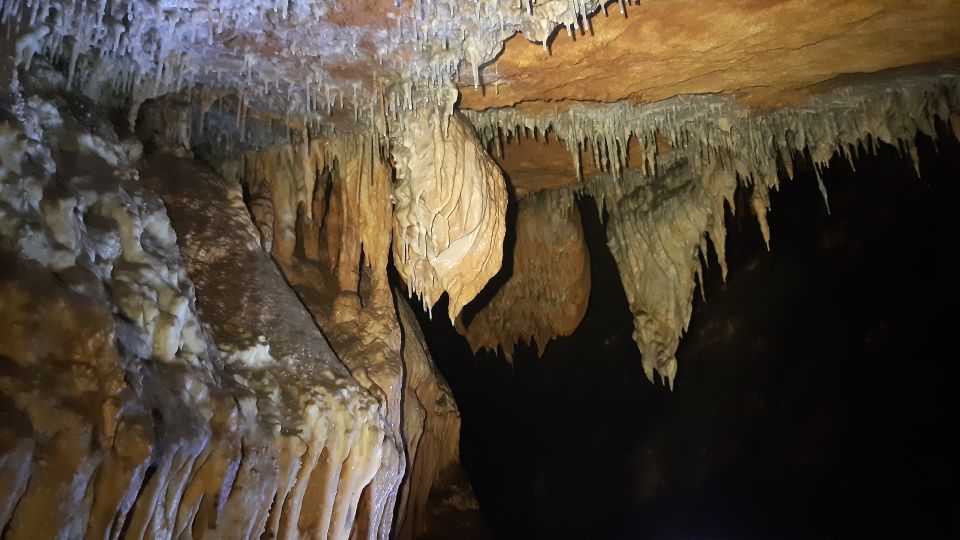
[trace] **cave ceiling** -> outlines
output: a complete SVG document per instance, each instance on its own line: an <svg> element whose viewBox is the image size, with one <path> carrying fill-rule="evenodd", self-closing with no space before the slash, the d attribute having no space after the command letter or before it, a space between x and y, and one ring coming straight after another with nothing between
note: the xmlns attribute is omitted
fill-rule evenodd
<svg viewBox="0 0 960 540"><path fill-rule="evenodd" d="M743 107L774 108L798 104L821 83L843 74L874 72L902 66L952 61L960 57L960 8L956 1L778 0L656 0L602 4L594 0L481 0L466 2L443 0L282 1L267 0L64 2L7 0L1 16L22 34L15 47L18 63L28 66L36 53L60 56L71 86L96 96L113 95L135 106L146 99L182 92L206 106L229 94L235 107L282 119L313 117L328 125L368 124L377 114L430 105L477 110L521 105L521 110L563 107L564 102L654 102L682 94L731 93Z"/></svg>
<svg viewBox="0 0 960 540"><path fill-rule="evenodd" d="M507 262L542 273L535 254L503 253L512 201L539 195L530 230L558 229L578 196L591 195L610 219L608 243L617 260L636 323L635 335L649 377L655 371L671 383L676 372L674 351L689 322L693 292L710 244L723 267L724 207L742 187L769 247L768 194L799 158L823 169L835 152L851 160L888 142L914 160L916 133L935 136L937 120L959 129L960 2L956 0L661 0L606 2L594 0L332 0L96 1L3 0L0 16L15 40L5 47L20 71L125 112L130 125L146 125L183 150L196 150L225 177L242 182L258 202L264 243L275 257L291 261L298 246L314 254L327 208L323 190L330 189L340 203L338 219L355 220L363 250L331 254L345 292L355 283L356 263L373 261L382 282L391 241L393 262L408 290L429 311L446 294L451 324ZM530 308L552 295L550 282L531 278L500 306L523 306L525 321L511 320L510 308L476 318L502 328L540 321L527 335L544 342L551 327L559 336L570 332L582 310L571 310L571 321L554 321ZM476 345L509 351L513 345L475 336ZM349 319L357 303L340 297L340 315ZM329 175L350 178L323 188ZM569 283L587 275L571 268Z"/></svg>

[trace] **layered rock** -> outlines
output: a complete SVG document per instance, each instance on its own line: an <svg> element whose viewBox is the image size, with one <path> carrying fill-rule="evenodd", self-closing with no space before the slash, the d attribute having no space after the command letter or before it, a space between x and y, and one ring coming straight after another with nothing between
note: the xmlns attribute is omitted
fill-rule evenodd
<svg viewBox="0 0 960 540"><path fill-rule="evenodd" d="M773 2L766 0L653 0L608 7L609 14L594 16L591 32L571 36L558 32L549 51L519 38L506 42L503 53L484 70L487 91L463 87L462 107L475 110L511 106L553 109L558 102L612 102L625 100L635 104L655 102L678 95L719 93L736 94L744 105L769 109L798 104L814 93L817 84L848 73L870 73L903 66L956 60L960 54L957 4L950 0L938 0L913 4L892 0L789 0Z"/></svg>
<svg viewBox="0 0 960 540"><path fill-rule="evenodd" d="M502 352L510 361L515 346L520 343L535 343L541 355L550 339L571 334L578 326L585 313L590 294L590 258L577 208L571 207L557 213L544 197L532 196L519 201L515 226L515 239L509 277L489 301L468 321L458 319L458 329L466 338L474 352L483 349Z"/></svg>

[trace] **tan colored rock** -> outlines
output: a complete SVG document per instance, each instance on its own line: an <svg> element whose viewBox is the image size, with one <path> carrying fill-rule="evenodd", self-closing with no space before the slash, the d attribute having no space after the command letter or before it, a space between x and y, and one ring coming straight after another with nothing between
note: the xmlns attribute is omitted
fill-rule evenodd
<svg viewBox="0 0 960 540"><path fill-rule="evenodd" d="M750 204L768 246L775 235L765 220L770 201L768 191L778 186L780 166L791 177L795 157L809 155L818 174L836 154L847 159L877 150L881 142L899 147L904 158L916 161L916 138L919 133L934 137L936 119L955 121L960 105L960 77L950 71L903 70L833 82L829 91L814 96L798 108L769 111L738 109L730 96L683 96L648 105L608 104L580 104L568 114L523 115L508 109L469 114L485 141L495 133L520 129L542 132L552 131L565 140L578 142L570 148L575 160L582 155L601 156L602 171L587 175L582 182L543 191L538 197L546 197L557 212L573 206L574 196L590 195L609 216L607 235L635 320L634 338L641 351L645 372L652 381L655 372L672 385L677 369L675 351L689 323L692 296L710 238L725 276L723 210L738 185L749 190ZM639 140L638 148L626 156L621 151L625 140ZM829 194L821 181L820 190L828 205Z"/></svg>
<svg viewBox="0 0 960 540"><path fill-rule="evenodd" d="M142 180L129 163L123 146L99 115L78 115L66 101L31 98L4 110L0 141L0 323L0 355L5 363L0 381L0 479L0 525L8 538L255 538L268 537L388 538L393 512L365 500L388 501L397 494L402 457L376 402L339 362L272 260L264 253L237 184L230 184L203 168L171 155L152 158ZM147 185L163 193L164 202Z"/></svg>
<svg viewBox="0 0 960 540"><path fill-rule="evenodd" d="M459 414L451 393L434 365L409 307L404 303L396 307L385 276L393 223L390 166L382 160L373 138L346 137L332 140L316 139L305 145L282 145L245 153L241 159L252 175L244 178L255 195L254 201L271 201L273 196L293 196L310 191L304 186L307 179L316 183L315 192L327 194L314 199L323 202L322 210L314 210L314 219L318 220L319 232L296 226L292 258L276 257L283 274L354 379L377 399L390 436L406 459L398 469L379 468L371 484L385 488L386 497L363 496L358 508L363 516L410 516L396 521L397 535L410 539L424 532L427 500L435 490L441 470L458 467ZM276 156L301 156L307 147L311 163L303 167L277 164ZM317 237L319 257L315 260L299 248ZM383 531L384 521L371 520L367 527ZM294 206L288 201L278 201L277 206L288 208ZM221 168L228 172L233 166L223 162ZM258 202L253 212L264 205Z"/></svg>
<svg viewBox="0 0 960 540"><path fill-rule="evenodd" d="M403 539L417 538L428 531L456 535L465 534L465 531L439 530L430 522L428 500L431 494L443 489L445 480L440 473L451 468L459 468L460 415L451 391L430 355L424 336L410 307L398 297L397 307L404 338L402 352L405 370L404 403L404 431L407 448L408 469L412 473L405 479L401 489L397 520L397 537ZM470 499L476 502L471 493Z"/></svg>
<svg viewBox="0 0 960 540"><path fill-rule="evenodd" d="M700 255L707 256L703 237L708 233L717 253L725 279L726 271L724 255L725 236L724 203L731 202L737 185L735 173L709 165L700 177L690 175L689 169L664 174L654 181L630 185L612 210L607 226L608 244L616 262L634 319L635 327L633 336L640 349L645 374L652 383L654 371L672 388L677 371L676 353L680 337L689 324L696 278L701 272Z"/></svg>
<svg viewBox="0 0 960 540"><path fill-rule="evenodd" d="M473 299L501 267L507 195L502 173L487 152L479 143L470 124L457 114L449 115L440 111L421 111L405 117L393 152L398 182L395 189L393 257L395 264L411 293L421 297L425 309L430 309L445 291L449 297L448 315L452 323L466 303Z"/></svg>
<svg viewBox="0 0 960 540"><path fill-rule="evenodd" d="M515 228L516 240L512 255L512 273L490 300L466 323L460 317L457 328L466 338L474 352L483 349L502 351L508 360L512 359L514 347L519 343L535 343L541 355L549 340L571 334L579 325L586 311L591 289L590 259L578 210L574 207L563 210L550 205L548 199L534 196L519 201Z"/></svg>
<svg viewBox="0 0 960 540"><path fill-rule="evenodd" d="M372 269L376 291L371 301L389 303L389 287L386 274L392 225L391 170L379 150L376 137L357 137L330 140L316 138L307 143L279 145L243 153L237 177L249 186L254 197L251 209L262 238L272 234L272 240L264 240L264 247L275 247L272 252L283 265L292 264L298 248L306 259L320 262L321 257L336 269L336 279L342 294L335 299L335 311L344 319L355 317L359 308L358 294L361 262ZM221 164L221 169L230 168L225 164Z"/></svg>
<svg viewBox="0 0 960 540"><path fill-rule="evenodd" d="M208 510L207 519L223 514L222 520L257 537L259 529L280 537L317 536L382 538L389 532L391 518L380 507L364 504L363 488L368 487L365 497L387 500L395 496L401 457L397 441L374 400L337 360L306 310L275 265L254 239L258 236L241 198L239 187L186 161L169 156L151 156L145 169L146 183L159 191L170 209L171 220L181 239L190 272L197 283L200 310L210 317L213 337L226 354L225 370L257 398L239 398L241 414L249 414L248 408L297 432L297 436L250 442L275 463L264 477L261 465L230 464L233 458L228 446L203 461L210 464L209 477L219 478L214 471L227 470L250 492L242 501L224 507L220 514ZM341 409L328 388L339 388L345 397L357 392L360 400ZM237 433L239 427L231 427L231 413L224 411L221 432L229 436ZM231 274L236 267L244 269L243 285L236 283ZM275 403L258 396L276 394ZM357 425L355 415L360 411L365 420Z"/></svg>

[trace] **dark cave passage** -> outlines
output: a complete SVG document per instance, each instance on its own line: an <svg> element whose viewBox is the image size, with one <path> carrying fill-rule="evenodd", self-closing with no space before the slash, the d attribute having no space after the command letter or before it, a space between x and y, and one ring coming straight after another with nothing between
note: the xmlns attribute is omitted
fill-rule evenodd
<svg viewBox="0 0 960 540"><path fill-rule="evenodd" d="M918 140L922 177L917 180L912 164L889 145L851 165L835 155L824 175L832 213L828 215L809 164L771 196L772 252L766 253L756 221L745 206L727 217L729 277L725 285L713 260L705 278L706 303L697 291L691 326L678 351L679 373L674 393L646 382L632 335L632 318L593 202L581 201L580 208L591 252L593 285L587 315L574 335L550 343L541 359L533 347L519 346L513 366L489 353L474 355L446 320L431 321L417 308L432 353L454 391L462 416L461 456L484 511L499 538L778 538L908 536L930 538L960 535L960 498L955 494L957 437L954 345L957 255L954 240L960 221L956 206L960 192L960 146L944 129L936 146L928 137Z"/></svg>

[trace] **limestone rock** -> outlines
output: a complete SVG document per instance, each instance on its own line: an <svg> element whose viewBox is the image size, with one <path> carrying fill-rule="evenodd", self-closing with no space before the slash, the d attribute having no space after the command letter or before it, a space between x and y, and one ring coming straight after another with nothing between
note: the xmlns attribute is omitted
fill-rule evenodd
<svg viewBox="0 0 960 540"><path fill-rule="evenodd" d="M260 245L237 186L228 191L215 176L174 157L152 172L150 181L177 202L175 234L162 201L142 183L125 158L128 154L108 126L81 115L62 102L18 101L5 111L7 142L23 150L3 153L0 225L2 250L0 355L8 362L0 391L3 407L2 456L4 528L10 538L99 537L189 537L258 538L266 531L270 536L388 537L393 513L366 500L388 500L398 483L371 483L380 469L399 470L399 455L389 443L387 427L374 401L342 366ZM237 268L248 273L237 280Z"/></svg>
<svg viewBox="0 0 960 540"><path fill-rule="evenodd" d="M556 212L545 198L533 196L519 201L515 227L516 241L511 255L513 260L509 277L490 300L468 322L458 319L458 330L463 333L473 350L486 349L502 352L510 360L517 343L536 343L541 354L550 339L571 334L577 327L585 314L590 294L590 258L577 208L573 207Z"/></svg>
<svg viewBox="0 0 960 540"><path fill-rule="evenodd" d="M686 0L674 1L652 0L626 5L627 17L621 14L622 9L611 5L608 16L594 16L591 32L572 36L560 31L552 41L549 54L541 47L515 37L506 43L504 52L485 71L487 84L496 90L483 92L463 87L462 107L476 110L525 104L530 107L553 109L558 101L579 101L648 103L683 94L737 93L747 106L775 108L802 102L816 84L846 73L867 73L908 65L956 60L960 54L960 32L956 2L944 0L912 4L891 0L766 1Z"/></svg>
<svg viewBox="0 0 960 540"><path fill-rule="evenodd" d="M471 126L459 115L448 116L438 110L410 115L405 121L394 154L398 182L395 188L393 256L395 264L411 293L421 297L424 307L430 309L445 291L449 296L448 315L452 323L466 303L473 299L489 280L500 268L505 230L506 190L501 171L478 142Z"/></svg>

